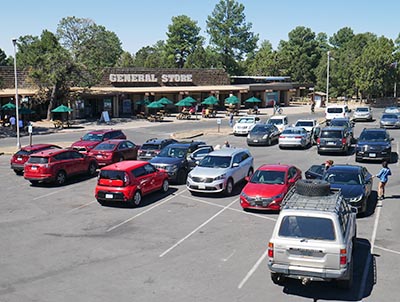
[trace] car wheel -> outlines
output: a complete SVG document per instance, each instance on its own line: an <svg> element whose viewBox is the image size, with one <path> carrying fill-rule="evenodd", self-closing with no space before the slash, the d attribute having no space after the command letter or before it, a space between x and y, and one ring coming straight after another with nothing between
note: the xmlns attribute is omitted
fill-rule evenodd
<svg viewBox="0 0 400 302"><path fill-rule="evenodd" d="M267 145L270 146L272 145L272 141L270 137L268 137L267 141Z"/></svg>
<svg viewBox="0 0 400 302"><path fill-rule="evenodd" d="M234 186L233 181L231 178L229 178L226 184L225 191L225 195L228 196L232 195L233 190Z"/></svg>
<svg viewBox="0 0 400 302"><path fill-rule="evenodd" d="M286 278L280 274L275 273L271 273L271 280L272 280L274 284L280 285L284 285L285 280Z"/></svg>
<svg viewBox="0 0 400 302"><path fill-rule="evenodd" d="M132 197L132 202L131 202L133 206L138 207L141 203L142 199L142 195L140 191L136 191L134 194L133 199Z"/></svg>
<svg viewBox="0 0 400 302"><path fill-rule="evenodd" d="M89 164L88 173L89 176L94 176L96 172L97 168L97 165L96 164L92 162L92 163Z"/></svg>
<svg viewBox="0 0 400 302"><path fill-rule="evenodd" d="M15 174L18 175L23 175L23 170L14 170Z"/></svg>
<svg viewBox="0 0 400 302"><path fill-rule="evenodd" d="M63 171L58 171L58 172L55 179L55 183L60 186L64 184L66 181L67 176L65 172Z"/></svg>
<svg viewBox="0 0 400 302"><path fill-rule="evenodd" d="M169 187L169 183L168 179L165 179L163 182L162 187L161 189L162 193L166 193L168 191Z"/></svg>

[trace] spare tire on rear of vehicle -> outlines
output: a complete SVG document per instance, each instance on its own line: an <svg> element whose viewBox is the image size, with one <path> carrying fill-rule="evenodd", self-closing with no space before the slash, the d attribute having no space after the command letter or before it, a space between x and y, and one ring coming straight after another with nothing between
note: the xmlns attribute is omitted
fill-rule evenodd
<svg viewBox="0 0 400 302"><path fill-rule="evenodd" d="M296 185L296 192L301 195L308 196L326 196L330 194L330 186L329 182L323 180L315 179L301 179L296 182L295 187Z"/></svg>

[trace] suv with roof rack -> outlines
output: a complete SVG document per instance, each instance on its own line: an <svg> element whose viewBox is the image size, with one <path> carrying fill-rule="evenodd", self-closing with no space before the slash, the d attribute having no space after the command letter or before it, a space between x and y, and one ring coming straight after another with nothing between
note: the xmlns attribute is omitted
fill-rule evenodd
<svg viewBox="0 0 400 302"><path fill-rule="evenodd" d="M357 209L349 205L343 197L340 190L331 189L329 183L321 180L298 180L285 197L268 246L268 265L271 272L271 279L276 284L283 285L286 278L301 279L303 286L312 281L336 281L339 287L348 288L352 287L354 259L353 253L356 237L356 219Z"/></svg>
<svg viewBox="0 0 400 302"><path fill-rule="evenodd" d="M138 160L149 160L156 156L162 149L168 145L173 143L177 143L178 141L170 138L166 139L151 138L146 141L140 148L138 152Z"/></svg>

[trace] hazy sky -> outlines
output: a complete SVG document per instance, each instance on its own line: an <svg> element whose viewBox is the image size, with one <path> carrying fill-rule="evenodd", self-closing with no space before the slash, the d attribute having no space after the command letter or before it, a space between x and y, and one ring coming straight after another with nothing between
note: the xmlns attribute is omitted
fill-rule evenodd
<svg viewBox="0 0 400 302"><path fill-rule="evenodd" d="M65 1L43 0L15 0L1 2L0 33L0 47L9 55L13 55L12 38L28 35L39 36L44 29L56 32L57 25L63 17L74 16L81 18L90 18L100 25L105 26L107 30L114 31L120 39L124 50L134 53L142 47L155 44L159 40L166 40L166 32L172 16L185 15L198 22L201 31L201 35L206 37L207 43L206 24L207 17L212 12L219 0L117 0L113 1L93 0L69 0ZM330 36L343 27L350 27L357 33L371 32L395 40L400 32L400 1L392 1L384 0L380 1L342 0L329 1L303 0L270 1L266 0L243 0L239 2L245 5L246 22L253 23L252 32L259 34L260 40L269 40L276 50L280 40L287 40L289 32L299 25L311 28L315 33L324 32Z"/></svg>

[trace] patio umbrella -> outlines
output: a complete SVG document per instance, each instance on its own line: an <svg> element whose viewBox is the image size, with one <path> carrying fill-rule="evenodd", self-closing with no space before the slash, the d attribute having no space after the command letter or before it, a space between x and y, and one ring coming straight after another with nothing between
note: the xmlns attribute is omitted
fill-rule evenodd
<svg viewBox="0 0 400 302"><path fill-rule="evenodd" d="M193 105L193 104L194 103L189 100L185 100L188 98L186 98L181 100L174 105L184 107L189 107Z"/></svg>
<svg viewBox="0 0 400 302"><path fill-rule="evenodd" d="M169 105L173 104L173 102L167 98L165 97L162 98L157 101L157 102L164 105Z"/></svg>
<svg viewBox="0 0 400 302"><path fill-rule="evenodd" d="M64 105L61 105L55 108L56 109L51 110L51 112L56 113L65 113L74 111L70 108Z"/></svg>
<svg viewBox="0 0 400 302"><path fill-rule="evenodd" d="M201 104L206 105L214 105L218 104L219 101L218 100L215 96L210 96L206 98Z"/></svg>
<svg viewBox="0 0 400 302"><path fill-rule="evenodd" d="M153 102L145 106L148 108L162 108L165 106L157 101L153 101Z"/></svg>
<svg viewBox="0 0 400 302"><path fill-rule="evenodd" d="M186 97L180 101L186 100L184 101L188 101L192 103L197 103L197 100L189 96Z"/></svg>
<svg viewBox="0 0 400 302"><path fill-rule="evenodd" d="M35 111L25 107L21 107L23 108L19 108L19 113L22 114L31 114L35 113Z"/></svg>
<svg viewBox="0 0 400 302"><path fill-rule="evenodd" d="M245 100L245 102L250 103L260 103L261 101L261 100L253 96L254 97L248 98L250 99Z"/></svg>
<svg viewBox="0 0 400 302"><path fill-rule="evenodd" d="M15 104L14 104L10 102L6 104L1 107L2 110L15 110L16 108Z"/></svg>
<svg viewBox="0 0 400 302"><path fill-rule="evenodd" d="M239 101L238 97L235 96L231 96L225 99L225 104L238 104L239 102Z"/></svg>

